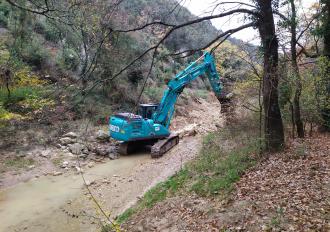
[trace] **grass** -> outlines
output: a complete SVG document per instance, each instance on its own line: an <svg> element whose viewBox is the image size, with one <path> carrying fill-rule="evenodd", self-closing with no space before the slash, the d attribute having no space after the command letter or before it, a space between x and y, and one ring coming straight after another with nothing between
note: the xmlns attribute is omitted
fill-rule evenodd
<svg viewBox="0 0 330 232"><path fill-rule="evenodd" d="M16 158L12 158L4 160L0 166L0 172L4 172L10 169L16 169L14 170L21 169L29 167L27 166L34 165L36 161L31 158L25 159L27 158L21 157L14 157Z"/></svg>
<svg viewBox="0 0 330 232"><path fill-rule="evenodd" d="M158 184L147 192L139 202L136 206L128 209L117 218L117 222L120 224L124 222L132 216L136 212L145 208L150 208L156 204L158 202L163 201L167 197L171 195L174 195L178 190L182 188L189 177L189 172L187 169L183 169L167 180Z"/></svg>
<svg viewBox="0 0 330 232"><path fill-rule="evenodd" d="M64 158L61 156L62 157L58 157L51 159L51 161L54 165L54 166L58 167L59 166L63 163Z"/></svg>
<svg viewBox="0 0 330 232"><path fill-rule="evenodd" d="M239 180L241 175L249 168L253 166L256 161L249 155L257 151L255 143L251 142L245 146L232 149L234 150L228 151L222 149L216 144L211 144L207 143L202 151L200 157L196 161L192 163L190 169L193 174L193 182L191 186L191 190L201 196L209 196L231 191L234 183Z"/></svg>
<svg viewBox="0 0 330 232"><path fill-rule="evenodd" d="M198 157L187 165L179 172L164 182L158 184L146 193L142 199L133 207L128 209L116 219L119 224L128 220L134 214L146 208L149 208L171 196L178 194L185 194L192 192L197 194L202 197L211 197L215 198L219 196L224 197L233 190L234 183L238 181L245 171L255 165L256 161L256 154L260 151L259 141L254 134L256 132L250 128L242 130L240 125L235 125L235 128L227 128L219 132L211 133L204 138L203 146ZM247 127L251 127L256 128L250 120L242 123ZM224 146L225 141L229 141L231 146Z"/></svg>

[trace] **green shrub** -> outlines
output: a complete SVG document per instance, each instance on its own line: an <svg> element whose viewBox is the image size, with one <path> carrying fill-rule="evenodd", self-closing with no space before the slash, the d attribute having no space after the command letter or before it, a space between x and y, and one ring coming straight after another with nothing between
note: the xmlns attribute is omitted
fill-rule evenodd
<svg viewBox="0 0 330 232"><path fill-rule="evenodd" d="M56 26L46 20L47 21L37 21L34 26L34 31L37 33L44 35L44 38L48 41L55 42L55 43L59 41L60 39L60 32Z"/></svg>
<svg viewBox="0 0 330 232"><path fill-rule="evenodd" d="M22 118L20 114L25 114L35 110L42 109L45 107L54 105L54 101L52 99L44 97L44 90L39 87L24 86L20 87L12 88L11 93L9 98L8 93L6 89L0 87L0 105L2 109L0 113L2 119L8 120L14 118Z"/></svg>
<svg viewBox="0 0 330 232"><path fill-rule="evenodd" d="M72 49L70 48L65 48L59 55L57 58L57 63L61 68L74 71L77 70L78 67L80 62L78 54Z"/></svg>
<svg viewBox="0 0 330 232"><path fill-rule="evenodd" d="M0 5L0 25L4 27L7 27L8 23L8 20L10 12L10 8L8 4L3 2L1 2Z"/></svg>
<svg viewBox="0 0 330 232"><path fill-rule="evenodd" d="M47 50L42 46L41 41L37 39L33 39L32 41L24 45L24 47L21 55L23 60L30 65L34 66L38 69L41 69L42 65L49 59L49 54Z"/></svg>

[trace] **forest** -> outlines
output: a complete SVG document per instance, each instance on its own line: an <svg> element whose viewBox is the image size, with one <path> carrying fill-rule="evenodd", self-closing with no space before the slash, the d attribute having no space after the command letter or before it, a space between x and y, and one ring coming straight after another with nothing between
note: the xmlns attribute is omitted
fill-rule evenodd
<svg viewBox="0 0 330 232"><path fill-rule="evenodd" d="M330 5L330 0L242 0L238 1L156 0L73 0L1 0L0 6L0 231L261 231L330 231ZM254 39L249 41L240 32L255 33ZM192 13L194 7L200 9L201 15ZM141 132L148 133L147 137L136 137Z"/></svg>

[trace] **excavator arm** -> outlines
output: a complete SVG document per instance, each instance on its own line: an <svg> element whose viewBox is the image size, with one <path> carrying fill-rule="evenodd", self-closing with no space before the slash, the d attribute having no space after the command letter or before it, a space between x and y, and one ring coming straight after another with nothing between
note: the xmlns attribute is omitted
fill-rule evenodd
<svg viewBox="0 0 330 232"><path fill-rule="evenodd" d="M187 85L197 78L202 75L206 75L214 92L219 99L221 92L223 87L218 74L216 68L215 62L213 57L210 53L206 52L200 58L190 64L188 67L178 74L168 83L168 87L165 91L159 106L157 110L153 116L153 120L157 123L161 124L167 128L169 128L170 124L174 111L176 102L178 97L182 92Z"/></svg>

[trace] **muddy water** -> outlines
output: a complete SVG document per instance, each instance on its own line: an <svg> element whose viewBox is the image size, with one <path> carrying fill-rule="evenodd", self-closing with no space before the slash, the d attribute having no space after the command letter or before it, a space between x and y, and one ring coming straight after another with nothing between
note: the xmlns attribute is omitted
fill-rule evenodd
<svg viewBox="0 0 330 232"><path fill-rule="evenodd" d="M83 181L80 175L66 174L68 175L56 176L45 176L38 179L19 184L10 188L0 191L0 232L11 231L15 226L24 222L33 221L38 218L55 210L72 198L81 192L83 185ZM106 163L98 165L86 171L84 175L87 181L92 181L111 176L115 174L120 175L129 173L132 168L151 159L150 156L146 154L141 154L128 157L123 157L117 160L110 161Z"/></svg>

